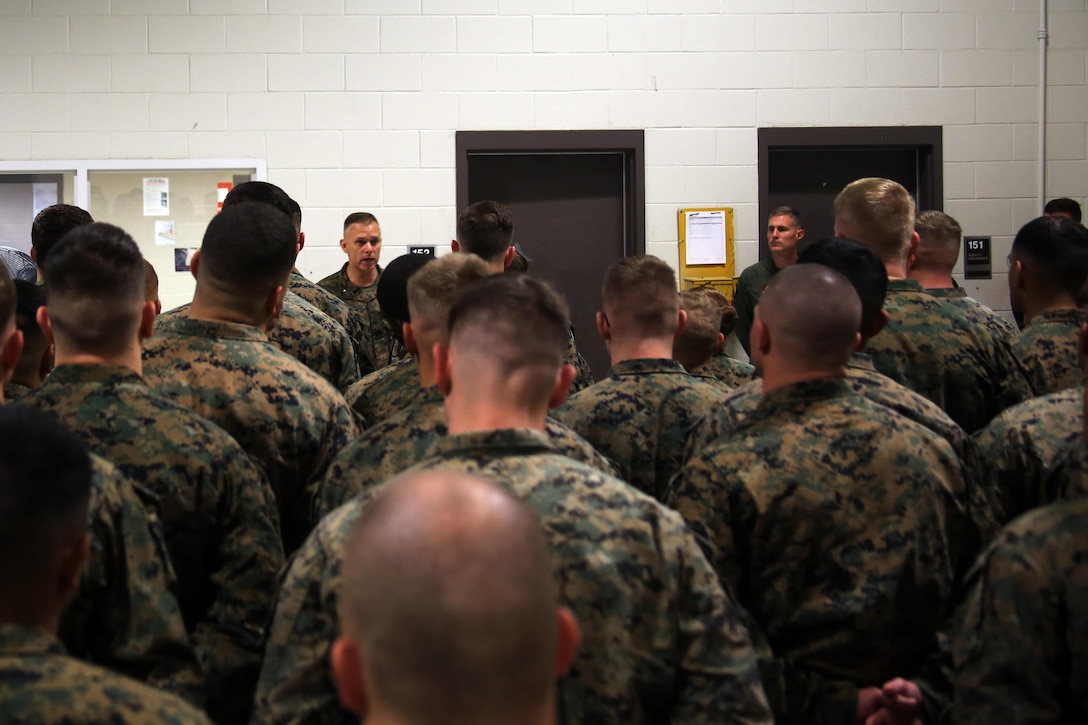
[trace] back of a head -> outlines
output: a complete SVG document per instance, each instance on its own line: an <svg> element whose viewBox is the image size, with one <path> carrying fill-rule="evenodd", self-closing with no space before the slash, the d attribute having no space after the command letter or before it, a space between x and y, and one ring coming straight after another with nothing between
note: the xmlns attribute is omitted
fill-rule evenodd
<svg viewBox="0 0 1088 725"><path fill-rule="evenodd" d="M43 209L34 219L31 228L31 241L36 262L39 268L43 265L53 247L71 230L93 222L91 215L86 211L76 206L65 204L56 204Z"/></svg>
<svg viewBox="0 0 1088 725"><path fill-rule="evenodd" d="M960 224L951 216L943 212L935 210L927 210L918 213L915 222L915 230L919 236L919 242L915 254L915 266L950 274L958 259L962 232Z"/></svg>
<svg viewBox="0 0 1088 725"><path fill-rule="evenodd" d="M834 203L834 214L837 233L846 234L857 239L874 250L886 264L904 263L909 253L915 222L915 202L909 192L899 183L885 178L863 178L849 184L837 196Z"/></svg>
<svg viewBox="0 0 1088 725"><path fill-rule="evenodd" d="M145 277L144 300L148 302L154 302L158 300L159 292L159 279L153 265L145 259L144 264Z"/></svg>
<svg viewBox="0 0 1088 725"><path fill-rule="evenodd" d="M459 214L456 225L457 240L462 251L479 256L486 261L494 263L501 259L513 243L514 223L512 213L503 205L494 201L481 201L472 204Z"/></svg>
<svg viewBox="0 0 1088 725"><path fill-rule="evenodd" d="M514 256L511 260L510 264L506 267L505 272L509 274L527 274L529 270L529 261L521 252L515 250Z"/></svg>
<svg viewBox="0 0 1088 725"><path fill-rule="evenodd" d="M414 254L407 254L396 258L387 264L378 280L375 294L383 316L391 323L393 331L399 339L401 335L400 324L411 321L409 308L408 291L409 280L428 263L435 261L433 257Z"/></svg>
<svg viewBox="0 0 1088 725"><path fill-rule="evenodd" d="M621 336L639 339L655 339L672 338L678 327L679 303L675 271L659 258L647 254L620 258L610 266L606 273L602 289L602 305L614 337Z"/></svg>
<svg viewBox="0 0 1088 725"><path fill-rule="evenodd" d="M860 332L865 340L879 332L879 322L887 294L888 282L887 270L881 260L872 249L855 240L839 238L821 240L810 245L799 255L798 264L818 264L832 269L844 276L851 284L861 301L862 311Z"/></svg>
<svg viewBox="0 0 1088 725"><path fill-rule="evenodd" d="M33 408L22 406L1 406L0 411L0 585L4 592L5 606L9 606L44 577L54 576L52 560L71 537L83 535L87 525L87 511L91 494L91 461L79 438L64 428L50 415Z"/></svg>
<svg viewBox="0 0 1088 725"><path fill-rule="evenodd" d="M144 298L145 275L143 258L136 243L124 230L106 223L92 223L73 230L58 243L42 267L50 321L57 339L82 353L108 355L123 351L137 339Z"/></svg>
<svg viewBox="0 0 1088 725"><path fill-rule="evenodd" d="M0 259L0 344L4 341L3 336L13 324L16 315L17 299L16 286L5 263Z"/></svg>
<svg viewBox="0 0 1088 725"><path fill-rule="evenodd" d="M1042 273L1033 275L1036 283L1051 288L1055 287L1063 293L1077 297L1088 276L1088 229L1079 223L1061 216L1042 216L1027 223L1018 232L1013 241L1012 254L1019 257L1026 257L1025 263Z"/></svg>
<svg viewBox="0 0 1088 725"><path fill-rule="evenodd" d="M485 261L475 255L461 254L448 254L419 269L407 280L407 294L414 331L428 343L448 342L448 318L450 309L459 292L471 283L494 274Z"/></svg>
<svg viewBox="0 0 1088 725"><path fill-rule="evenodd" d="M227 195L223 202L224 210L236 205L246 203L260 203L272 206L295 221L294 216L297 210L298 217L297 222L301 224L301 209L282 188L270 183L261 181L249 181L234 186Z"/></svg>
<svg viewBox="0 0 1088 725"><path fill-rule="evenodd" d="M819 264L797 264L776 274L764 291L757 308L757 317L768 329L779 356L793 365L813 371L824 371L843 367L851 356L861 322L862 304L849 280L837 271Z"/></svg>
<svg viewBox="0 0 1088 725"><path fill-rule="evenodd" d="M569 340L568 307L557 292L548 284L526 275L508 275L500 274L476 281L465 287L458 295L449 311L448 322L450 346L463 355L471 355L478 366L492 365L499 376L509 379L517 375L528 386L524 392L531 402L548 399L555 386L557 373L562 365Z"/></svg>
<svg viewBox="0 0 1088 725"><path fill-rule="evenodd" d="M695 291L702 293L717 305L721 313L721 321L719 327L719 331L723 336L727 337L733 332L738 318L738 314L734 306L726 295L713 287L696 287Z"/></svg>
<svg viewBox="0 0 1088 725"><path fill-rule="evenodd" d="M673 342L673 357L690 370L706 362L717 350L719 346L722 308L717 300L705 291L711 288L697 288L681 292L679 296L679 305L687 314L687 321L683 329Z"/></svg>
<svg viewBox="0 0 1088 725"><path fill-rule="evenodd" d="M340 614L343 632L358 645L372 691L367 693L370 703L387 714L411 723L473 721L516 722L554 697L557 642L557 593L549 550L538 519L522 502L501 487L460 474L435 470L393 480L365 507L347 543L341 574Z"/></svg>
<svg viewBox="0 0 1088 725"><path fill-rule="evenodd" d="M245 202L226 207L213 218L207 228L202 242L198 272L198 294L202 285L209 285L220 294L251 301L263 300L275 287L284 285L294 264L297 248L297 236L292 219L269 204Z"/></svg>
<svg viewBox="0 0 1088 725"><path fill-rule="evenodd" d="M1069 198L1059 198L1048 201L1044 208L1044 215L1051 216L1063 216L1077 222L1082 222L1082 206L1076 201Z"/></svg>

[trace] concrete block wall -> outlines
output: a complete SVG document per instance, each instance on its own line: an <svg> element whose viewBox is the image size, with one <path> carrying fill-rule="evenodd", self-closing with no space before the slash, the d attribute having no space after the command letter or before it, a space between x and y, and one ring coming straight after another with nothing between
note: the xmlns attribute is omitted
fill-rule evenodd
<svg viewBox="0 0 1088 725"><path fill-rule="evenodd" d="M264 157L270 180L285 187L304 206L308 245L300 265L315 278L336 269L344 258L337 245L342 217L352 210L370 209L382 220L387 259L418 243L444 246L453 235L455 210L454 131L490 129L646 128L647 250L677 264L675 211L684 204L724 204L736 208L738 270L756 260L763 222L757 214L756 128L768 125L944 125L946 209L971 233L994 236L995 280L968 286L992 307L1007 309L1003 259L1017 227L1037 214L1038 0L231 0L3 0L0 14L0 159ZM1049 195L1088 199L1088 0L1050 0Z"/></svg>

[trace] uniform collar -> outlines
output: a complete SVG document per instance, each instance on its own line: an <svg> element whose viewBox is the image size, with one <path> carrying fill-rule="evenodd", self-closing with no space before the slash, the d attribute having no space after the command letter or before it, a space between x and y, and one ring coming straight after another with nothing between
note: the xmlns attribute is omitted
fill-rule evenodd
<svg viewBox="0 0 1088 725"><path fill-rule="evenodd" d="M641 358L622 361L614 365L609 372L610 376L641 375L659 373L688 374L684 367L677 361L666 358Z"/></svg>
<svg viewBox="0 0 1088 725"><path fill-rule="evenodd" d="M889 279L888 284L888 291L909 291L926 292L919 281L914 279Z"/></svg>
<svg viewBox="0 0 1088 725"><path fill-rule="evenodd" d="M459 457L467 454L478 455L488 459L543 453L554 453L555 451L546 433L531 429L518 428L487 431L478 431L449 436L439 439L428 452L428 456L447 457Z"/></svg>
<svg viewBox="0 0 1088 725"><path fill-rule="evenodd" d="M105 385L126 383L130 384L145 385L143 378L136 372L127 367L110 364L63 364L53 369L42 385L61 384L96 383Z"/></svg>
<svg viewBox="0 0 1088 725"><path fill-rule="evenodd" d="M167 331L179 335L243 341L268 342L268 336L258 328L248 324L193 319L186 316L177 316L156 321L156 333Z"/></svg>
<svg viewBox="0 0 1088 725"><path fill-rule="evenodd" d="M764 391L760 404L760 409L772 412L803 406L829 399L851 394L851 388L845 378L828 379L807 381L786 385L769 392Z"/></svg>
<svg viewBox="0 0 1088 725"><path fill-rule="evenodd" d="M1029 328L1038 325L1055 325L1079 327L1085 318L1085 315L1075 308L1071 310L1054 310L1043 312L1033 317L1031 321L1026 327Z"/></svg>
<svg viewBox="0 0 1088 725"><path fill-rule="evenodd" d="M7 656L31 656L49 654L63 655L66 651L56 636L39 629L27 627L12 623L0 623L0 653Z"/></svg>

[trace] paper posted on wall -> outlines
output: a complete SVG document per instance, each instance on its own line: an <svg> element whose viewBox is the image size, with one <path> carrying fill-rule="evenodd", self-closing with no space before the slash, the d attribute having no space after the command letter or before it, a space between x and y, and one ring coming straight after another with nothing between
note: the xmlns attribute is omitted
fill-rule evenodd
<svg viewBox="0 0 1088 725"><path fill-rule="evenodd" d="M170 212L169 199L169 179L165 177L143 178L143 216L168 216Z"/></svg>
<svg viewBox="0 0 1088 725"><path fill-rule="evenodd" d="M158 246L174 246L176 242L175 233L175 222L172 220L155 220L155 244Z"/></svg>
<svg viewBox="0 0 1088 725"><path fill-rule="evenodd" d="M685 214L686 265L696 265L725 264L727 260L726 255L726 213L722 211L706 211L702 212L689 212Z"/></svg>

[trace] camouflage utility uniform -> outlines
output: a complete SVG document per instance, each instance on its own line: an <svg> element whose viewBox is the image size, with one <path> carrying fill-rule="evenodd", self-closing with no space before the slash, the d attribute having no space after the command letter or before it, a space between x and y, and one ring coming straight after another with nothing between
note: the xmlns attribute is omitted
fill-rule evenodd
<svg viewBox="0 0 1088 725"><path fill-rule="evenodd" d="M979 430L1001 411L1033 396L1032 389L1007 344L999 340L985 328L974 325L957 309L927 293L916 280L891 279L884 308L890 315L888 326L868 341L866 348L877 370L935 402L969 433Z"/></svg>
<svg viewBox="0 0 1088 725"><path fill-rule="evenodd" d="M421 388L417 364L413 357L407 356L382 369L369 374L353 385L345 393L345 397L356 413L363 417L370 426L402 410L418 396Z"/></svg>
<svg viewBox="0 0 1088 725"><path fill-rule="evenodd" d="M722 352L711 357L708 361L691 372L698 377L700 373L713 376L730 388L736 388L750 382L756 378L755 369L753 365L736 360Z"/></svg>
<svg viewBox="0 0 1088 725"><path fill-rule="evenodd" d="M66 655L63 647L55 637L43 631L3 622L0 626L0 721L7 723L31 723L38 725L205 725L209 722L203 714L181 699L98 667L84 663Z"/></svg>
<svg viewBox="0 0 1088 725"><path fill-rule="evenodd" d="M299 296L344 327L354 345L356 358L362 376L374 370L370 357L360 352L366 333L365 323L351 307L338 297L303 276L296 268L292 270L289 280L289 291Z"/></svg>
<svg viewBox="0 0 1088 725"><path fill-rule="evenodd" d="M317 284L348 304L355 312L362 323L364 332L360 347L362 355L368 358L371 370L379 370L393 363L402 352L392 332L390 324L382 313L376 298L377 282L382 273L382 267L378 264L375 282L366 286L357 285L349 279L346 262L339 271L321 280Z"/></svg>
<svg viewBox="0 0 1088 725"><path fill-rule="evenodd" d="M208 690L208 711L219 721L231 722L248 714L262 654L264 628L272 613L278 572L284 561L276 502L263 472L227 433L200 416L151 390L137 373L123 366L68 364L57 367L43 384L19 402L49 412L80 437L89 449L111 461L125 476L155 492L170 557L178 578L181 610L203 667Z"/></svg>
<svg viewBox="0 0 1088 725"><path fill-rule="evenodd" d="M359 433L354 416L341 395L321 377L269 343L262 331L249 325L178 318L157 324L155 334L144 345L144 376L148 383L170 398L211 420L232 435L244 450L263 464L279 507L285 550L289 554L304 538L309 528L309 508L313 490L336 452Z"/></svg>
<svg viewBox="0 0 1088 725"><path fill-rule="evenodd" d="M925 291L958 309L974 325L988 329L995 337L1010 344L1019 332L1015 326L996 312L969 296L963 288L955 287L953 288L926 288Z"/></svg>
<svg viewBox="0 0 1088 725"><path fill-rule="evenodd" d="M448 433L442 395L436 386L417 390L417 398L405 409L373 426L342 449L331 464L315 498L314 522L360 494L399 474L424 458L432 446ZM546 430L551 444L559 454L583 463L611 476L615 475L615 468L581 436L557 421L549 418L546 422Z"/></svg>
<svg viewBox="0 0 1088 725"><path fill-rule="evenodd" d="M1084 377L1079 365L1078 350L1079 329L1085 320L1084 315L1077 310L1058 310L1041 313L1033 318L1012 342L1012 350L1021 363L1037 395L1052 393L1082 385Z"/></svg>
<svg viewBox="0 0 1088 725"><path fill-rule="evenodd" d="M612 367L609 377L573 396L553 412L554 417L590 442L595 448L616 465L621 478L660 501L669 480L682 466L688 441L725 396L724 391L699 381L686 372L681 364L671 359L637 359L620 362Z"/></svg>
<svg viewBox="0 0 1088 725"><path fill-rule="evenodd" d="M478 476L509 488L539 514L553 551L562 601L572 609L582 627L583 639L571 671L560 687L561 721L599 725L639 723L770 723L749 634L679 516L618 480L559 455L542 432L520 429L452 435L436 443L427 459L412 471L439 468ZM351 716L340 709L329 671L327 651L335 637L340 566L346 537L365 503L364 495L325 517L295 558L284 579L259 685L254 721L265 724L354 722Z"/></svg>
<svg viewBox="0 0 1088 725"><path fill-rule="evenodd" d="M951 447L931 431L853 393L844 379L794 383L763 394L758 407L729 434L691 460L673 482L667 502L685 518L726 586L751 615L767 639L773 658L764 664L764 684L779 723L849 723L855 715L858 687L880 686L897 675L914 679L923 687L930 712L940 712L948 678L939 665L938 631L948 611L959 565L978 551L965 549L963 531L969 528L961 467Z"/></svg>
<svg viewBox="0 0 1088 725"><path fill-rule="evenodd" d="M1088 609L1084 605L1088 597L1088 499L1033 510L1008 526L981 559L966 584L967 592L953 646L955 663L956 721L966 723L1088 723Z"/></svg>

